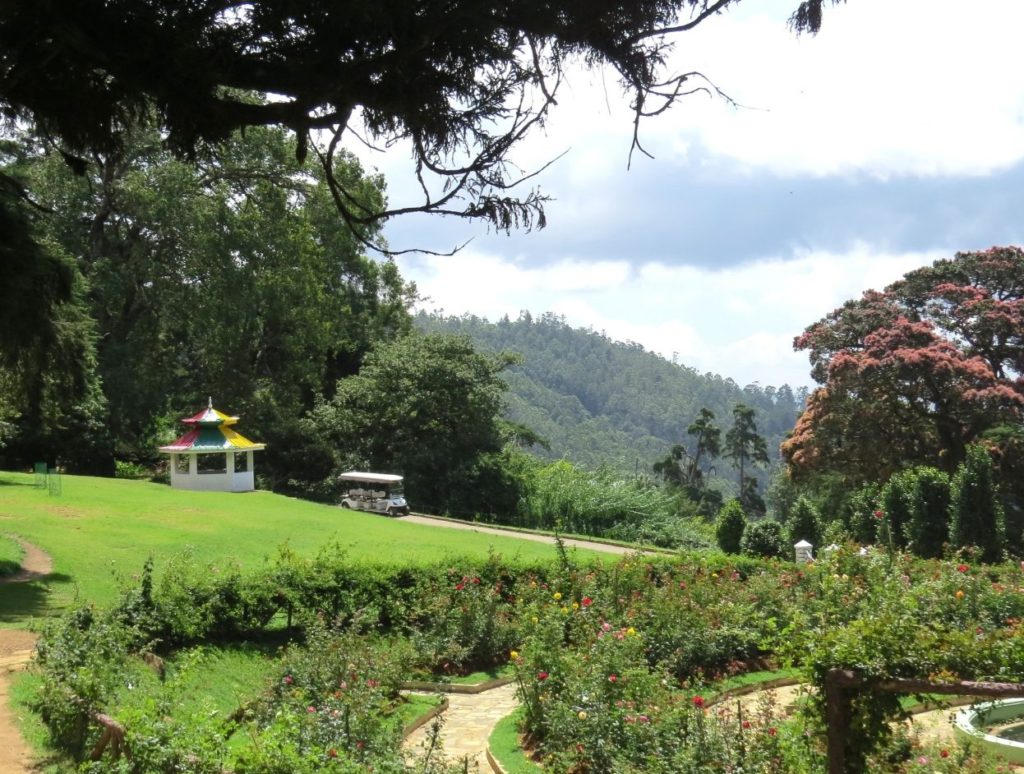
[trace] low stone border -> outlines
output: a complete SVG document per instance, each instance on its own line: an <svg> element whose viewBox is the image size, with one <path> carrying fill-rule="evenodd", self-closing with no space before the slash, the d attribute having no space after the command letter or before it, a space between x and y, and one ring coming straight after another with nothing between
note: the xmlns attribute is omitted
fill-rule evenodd
<svg viewBox="0 0 1024 774"><path fill-rule="evenodd" d="M493 755L489 747L486 751L486 759L494 774L507 774Z"/></svg>
<svg viewBox="0 0 1024 774"><path fill-rule="evenodd" d="M424 725L431 721L444 712L449 708L449 701L445 698L439 705L411 722L404 727L402 733L403 740L408 737Z"/></svg>
<svg viewBox="0 0 1024 774"><path fill-rule="evenodd" d="M401 684L400 688L406 690L427 691L471 695L480 693L512 683L516 679L512 677L502 677L475 684L459 684L424 681L406 681Z"/></svg>

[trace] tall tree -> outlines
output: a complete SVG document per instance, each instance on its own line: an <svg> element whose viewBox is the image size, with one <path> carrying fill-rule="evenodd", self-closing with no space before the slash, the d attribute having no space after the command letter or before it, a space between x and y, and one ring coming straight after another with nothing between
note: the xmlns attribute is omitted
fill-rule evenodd
<svg viewBox="0 0 1024 774"><path fill-rule="evenodd" d="M316 430L327 433L339 454L338 466L363 466L404 475L412 506L439 513L471 506L486 507L480 496L473 500L486 455L499 453L504 440L501 415L505 385L499 374L515 360L515 356L479 354L466 337L414 334L372 350L359 374L340 381L334 398L319 405L309 422Z"/></svg>
<svg viewBox="0 0 1024 774"><path fill-rule="evenodd" d="M739 475L740 499L747 511L760 514L765 513L765 506L757 491L758 480L748 474L749 466L766 466L769 461L765 439L758 433L753 409L742 404L737 404L733 410L733 424L726 434L722 456L733 461Z"/></svg>
<svg viewBox="0 0 1024 774"><path fill-rule="evenodd" d="M809 351L813 377L819 384L782 451L794 475L805 476L826 471L841 471L851 482L884 481L903 467L922 464L953 472L965 458L967 447L994 426L1020 426L1024 401L1024 317L1024 249L1007 247L962 254L914 271L881 292L868 291L808 328L795 342L796 348Z"/></svg>
<svg viewBox="0 0 1024 774"><path fill-rule="evenodd" d="M694 450L692 454L682 445L674 445L666 458L654 463L652 470L671 486L681 489L698 507L699 512L708 517L713 517L722 506L721 493L708 488L705 476L707 464L721 454L721 431L715 423L714 413L705 407L700 409L699 415L687 429L687 433L694 437Z"/></svg>
<svg viewBox="0 0 1024 774"><path fill-rule="evenodd" d="M337 378L354 373L373 342L405 333L411 325L408 309L416 291L402 281L393 262L369 260L352 231L337 219L330 194L315 164L300 164L292 156L293 138L281 129L254 129L223 142L219 158L186 163L169 153L157 128L140 120L111 151L94 154L79 176L71 174L61 155L28 135L21 140L22 153L9 167L29 182L40 206L50 212L37 218L40 234L70 257L86 282L85 315L95 327L95 367L110 406L105 422L115 442L106 455L134 458L151 456L161 434L172 431L174 419L211 395L231 410L245 415L252 432L270 443L262 470L275 486L308 476L321 479L331 469L323 451L298 432L299 419L321 394L332 394ZM338 158L336 171L369 207L382 200L382 180L364 174L355 160Z"/></svg>

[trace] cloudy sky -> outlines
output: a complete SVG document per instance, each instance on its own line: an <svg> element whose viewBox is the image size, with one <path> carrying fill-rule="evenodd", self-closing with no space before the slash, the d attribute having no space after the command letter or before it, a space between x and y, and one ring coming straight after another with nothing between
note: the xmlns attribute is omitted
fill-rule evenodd
<svg viewBox="0 0 1024 774"><path fill-rule="evenodd" d="M404 276L417 282L426 309L498 319L525 310L563 314L569 323L635 342L692 367L732 377L740 384L809 384L806 355L792 352L792 337L847 299L897 280L904 272L959 251L1024 242L1024 80L1019 59L1024 3L1019 0L854 0L830 10L819 36L795 38L785 23L798 0L748 0L677 39L674 65L682 71L700 69L743 107L697 95L642 125L642 141L656 158L635 157L627 170L632 125L630 113L611 73L576 72L566 85L544 134L533 136L516 158L526 167L569 151L537 180L550 202L547 229L527 234L491 235L483 225L442 218L398 218L385 233L393 248L413 246L443 250L472 239L455 257L403 256L399 261ZM392 204L408 202L407 155L399 151L366 159L387 176Z"/></svg>

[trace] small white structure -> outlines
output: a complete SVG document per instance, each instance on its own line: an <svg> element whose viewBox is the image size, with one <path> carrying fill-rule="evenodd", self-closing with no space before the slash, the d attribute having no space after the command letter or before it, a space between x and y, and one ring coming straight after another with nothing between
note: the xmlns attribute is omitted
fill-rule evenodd
<svg viewBox="0 0 1024 774"><path fill-rule="evenodd" d="M238 421L238 417L232 417L214 409L210 397L207 409L181 421L185 424L193 428L171 444L159 447L160 451L171 455L170 470L171 486L175 488L206 491L246 492L255 490L253 452L265 449L265 444L252 442L231 428Z"/></svg>
<svg viewBox="0 0 1024 774"><path fill-rule="evenodd" d="M807 540L802 540L794 544L795 556L795 562L800 563L809 563L813 562L813 556L812 552L813 546Z"/></svg>

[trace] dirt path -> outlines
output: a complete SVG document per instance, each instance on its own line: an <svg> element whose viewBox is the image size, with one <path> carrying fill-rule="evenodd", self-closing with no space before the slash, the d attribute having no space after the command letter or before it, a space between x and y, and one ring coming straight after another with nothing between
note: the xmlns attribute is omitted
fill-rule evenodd
<svg viewBox="0 0 1024 774"><path fill-rule="evenodd" d="M20 570L16 573L0 580L0 583L10 583L27 582L43 578L51 573L53 569L53 562L50 556L36 546L15 535L6 535L19 544L25 553L22 561Z"/></svg>
<svg viewBox="0 0 1024 774"><path fill-rule="evenodd" d="M513 683L476 694L448 694L449 707L443 714L444 722L441 733L441 739L446 756L455 761L468 756L471 766L475 763L481 772L491 770L486 758L489 738L496 724L519 705L515 695L515 684ZM404 744L407 749L418 750L427 739L432 724L428 723L408 737Z"/></svg>
<svg viewBox="0 0 1024 774"><path fill-rule="evenodd" d="M37 637L36 633L15 629L0 629L0 774L29 774L33 771L31 751L20 734L15 715L9 700L12 673L23 669L30 659L34 650ZM53 565L52 558L36 546L14 535L9 536L20 544L25 553L20 570L16 573L0 580L0 584L22 583L42 579L52 572Z"/></svg>
<svg viewBox="0 0 1024 774"><path fill-rule="evenodd" d="M398 517L401 521L429 526L435 526L474 531L485 534L490 534L550 544L554 544L555 537L499 528L472 523L413 514L402 517ZM572 538L562 538L565 545L573 547L608 553L623 555L634 553L656 555L662 552L642 551L628 547Z"/></svg>

